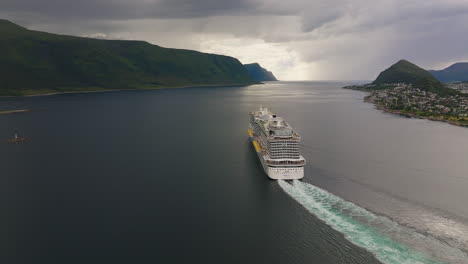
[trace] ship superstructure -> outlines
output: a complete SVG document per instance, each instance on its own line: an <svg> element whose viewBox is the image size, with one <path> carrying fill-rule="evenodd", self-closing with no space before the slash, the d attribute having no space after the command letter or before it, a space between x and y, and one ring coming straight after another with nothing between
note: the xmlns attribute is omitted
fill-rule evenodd
<svg viewBox="0 0 468 264"><path fill-rule="evenodd" d="M253 144L258 156L267 175L272 179L277 179L290 180L303 178L304 174L304 167L306 163L304 157L300 154L299 145L301 138L299 134L282 118L274 114L264 107L260 107L257 111L249 113L250 119L250 123L248 131L249 137Z"/></svg>

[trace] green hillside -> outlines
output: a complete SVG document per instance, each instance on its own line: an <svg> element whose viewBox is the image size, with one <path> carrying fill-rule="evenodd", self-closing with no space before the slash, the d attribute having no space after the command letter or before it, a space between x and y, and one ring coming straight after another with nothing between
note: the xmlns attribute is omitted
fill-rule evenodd
<svg viewBox="0 0 468 264"><path fill-rule="evenodd" d="M29 30L5 20L0 20L0 72L0 95L19 95L52 92L110 89L138 89L185 86L222 85L244 85L256 83L249 75L247 71L237 59L226 56L210 54L187 50L164 48L141 41L103 40L59 35Z"/></svg>
<svg viewBox="0 0 468 264"><path fill-rule="evenodd" d="M404 60L400 60L400 61L393 65L391 67L380 73L376 80L372 84L376 85L380 85L396 83L404 83L411 84L415 87L431 92L443 95L452 94L456 94L457 92L451 89L446 88L443 84L434 77L427 71L408 61Z"/></svg>

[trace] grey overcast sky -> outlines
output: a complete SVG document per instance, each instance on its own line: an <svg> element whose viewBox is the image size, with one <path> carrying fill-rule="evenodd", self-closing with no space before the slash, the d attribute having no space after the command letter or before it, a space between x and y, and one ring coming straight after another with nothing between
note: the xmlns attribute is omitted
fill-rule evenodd
<svg viewBox="0 0 468 264"><path fill-rule="evenodd" d="M29 28L57 33L112 39L136 39L167 47L192 49L204 52L223 54L236 57L243 63L258 62L275 73L278 78L285 80L372 80L382 70L403 57L427 69L440 69L459 61L468 61L468 0L196 0L4 0L0 0L0 17L7 19Z"/></svg>

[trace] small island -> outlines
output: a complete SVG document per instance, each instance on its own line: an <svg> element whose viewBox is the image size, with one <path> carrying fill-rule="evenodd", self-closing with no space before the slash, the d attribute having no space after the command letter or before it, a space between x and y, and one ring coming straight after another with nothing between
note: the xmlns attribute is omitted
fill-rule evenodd
<svg viewBox="0 0 468 264"><path fill-rule="evenodd" d="M370 92L370 94L364 98L364 102L369 102L375 104L377 108L388 112L409 117L424 118L437 121L441 121L460 126L468 127L468 95L446 87L425 70L405 60L401 60L380 74L376 80L370 84L362 85L348 86L344 88Z"/></svg>

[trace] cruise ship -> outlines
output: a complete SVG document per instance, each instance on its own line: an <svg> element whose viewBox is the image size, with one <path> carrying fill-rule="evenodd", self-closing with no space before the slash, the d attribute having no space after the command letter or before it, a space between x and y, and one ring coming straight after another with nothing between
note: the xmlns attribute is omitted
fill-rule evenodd
<svg viewBox="0 0 468 264"><path fill-rule="evenodd" d="M249 113L250 119L248 134L262 165L265 172L271 179L280 180L291 180L304 178L304 167L306 163L304 157L300 155L299 144L301 138L283 118L279 117L271 112L267 108L261 107L257 111Z"/></svg>

